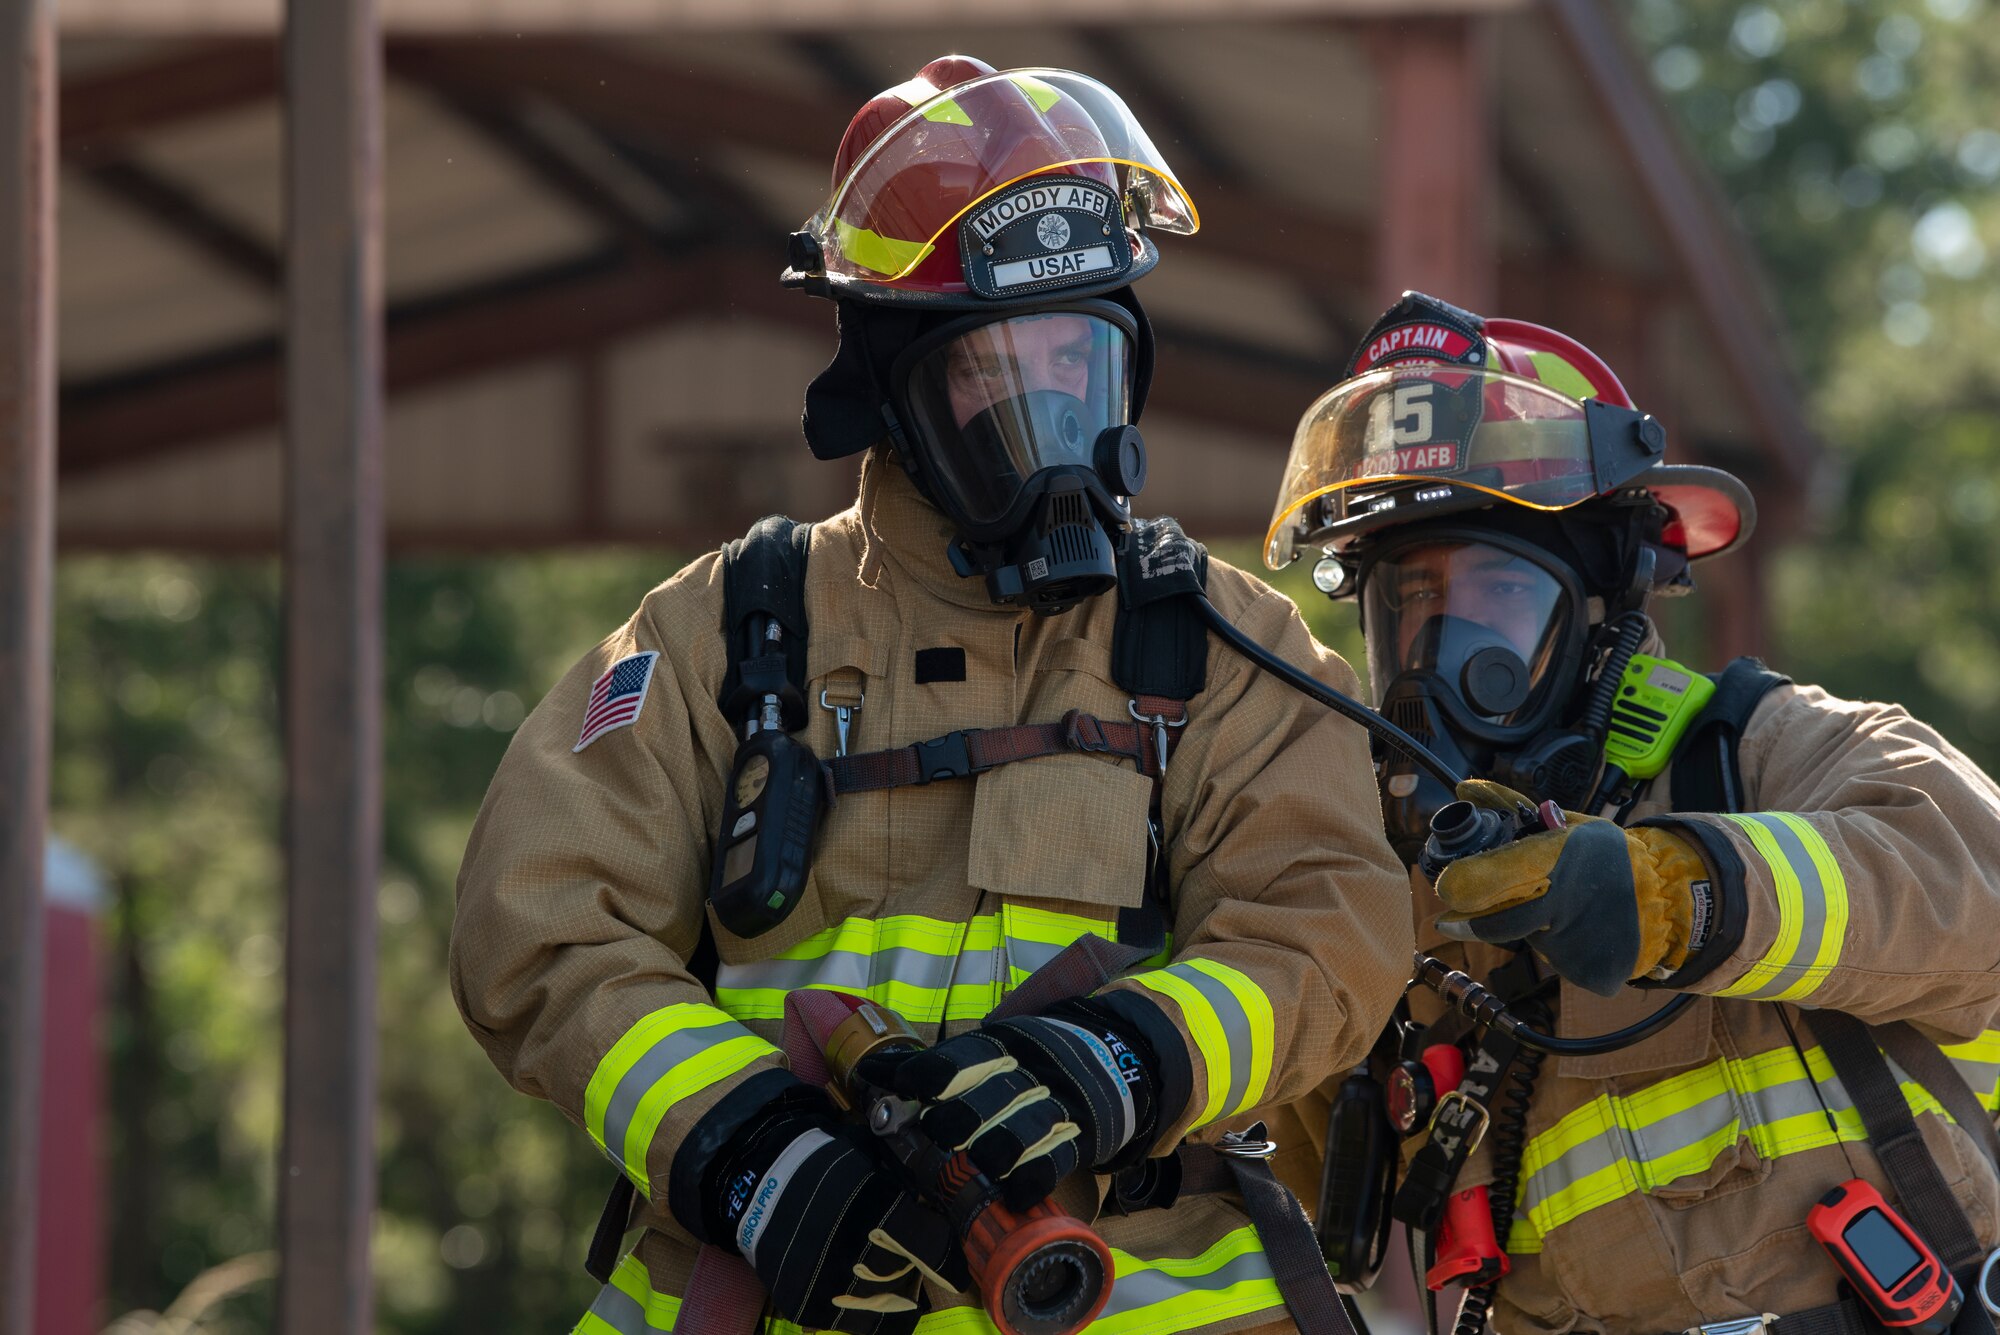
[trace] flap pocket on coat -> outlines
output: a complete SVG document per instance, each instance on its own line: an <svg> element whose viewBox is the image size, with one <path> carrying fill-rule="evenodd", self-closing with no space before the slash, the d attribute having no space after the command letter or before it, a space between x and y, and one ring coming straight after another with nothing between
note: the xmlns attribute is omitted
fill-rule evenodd
<svg viewBox="0 0 2000 1335"><path fill-rule="evenodd" d="M1059 900L1114 907L1135 907L1144 900L1151 780L1122 764L1082 755L1056 755L1003 765L979 776L975 794L967 875L972 886L1001 896Z"/></svg>
<svg viewBox="0 0 2000 1335"><path fill-rule="evenodd" d="M740 965L773 958L826 927L825 908L813 878L809 873L806 887L791 914L775 927L755 937L741 937L721 924L711 903L704 901L704 908L720 961L725 965Z"/></svg>

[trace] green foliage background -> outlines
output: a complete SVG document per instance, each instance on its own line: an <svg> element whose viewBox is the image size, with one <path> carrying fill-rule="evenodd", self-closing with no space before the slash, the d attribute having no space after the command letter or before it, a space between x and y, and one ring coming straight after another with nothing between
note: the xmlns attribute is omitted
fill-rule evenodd
<svg viewBox="0 0 2000 1335"><path fill-rule="evenodd" d="M1804 378L1810 413L1833 453L1838 475L1810 539L1778 556L1773 593L1778 666L1845 695L1903 700L1989 766L2000 753L2000 357L2000 293L1987 263L2000 215L2000 24L1989 0L1862 4L1839 0L1634 0L1628 12L1658 82L1762 253ZM205 1267L272 1246L282 990L278 584L271 564L76 556L59 566L54 827L109 873L112 1312L160 1308ZM566 1328L593 1293L578 1264L609 1170L550 1107L510 1094L463 1031L442 980L456 863L482 791L524 709L680 561L666 552L395 564L388 585L385 868L380 894L382 1046L378 1320L397 1335ZM1355 657L1350 614L1327 606L1296 569L1281 581L1327 640ZM206 1329L242 1333L270 1328L267 1284L221 1304ZM1248 566L1256 555L1247 543L1222 553Z"/></svg>

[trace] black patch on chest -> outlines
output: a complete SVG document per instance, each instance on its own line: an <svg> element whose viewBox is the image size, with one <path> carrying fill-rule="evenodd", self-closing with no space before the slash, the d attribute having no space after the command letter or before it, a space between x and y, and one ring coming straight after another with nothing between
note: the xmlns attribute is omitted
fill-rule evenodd
<svg viewBox="0 0 2000 1335"><path fill-rule="evenodd" d="M960 647L935 647L918 650L915 655L915 683L920 685L941 682L963 682L966 678L966 652Z"/></svg>

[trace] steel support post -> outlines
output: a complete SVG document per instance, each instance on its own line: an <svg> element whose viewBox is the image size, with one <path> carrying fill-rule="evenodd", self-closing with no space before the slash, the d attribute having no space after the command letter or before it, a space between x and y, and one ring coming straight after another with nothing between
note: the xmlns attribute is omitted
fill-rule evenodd
<svg viewBox="0 0 2000 1335"><path fill-rule="evenodd" d="M1377 20L1367 25L1370 50L1379 79L1379 207L1376 220L1375 287L1384 306L1405 289L1417 289L1486 315L1497 292L1498 267L1494 212L1497 195L1497 111L1493 104L1494 27L1491 18L1462 15Z"/></svg>
<svg viewBox="0 0 2000 1335"><path fill-rule="evenodd" d="M284 41L286 124L285 596L288 904L284 1124L279 1191L280 1246L279 1328L283 1335L361 1335L372 1330L370 1227L375 1194L373 1121L376 1085L375 930L380 833L380 702L383 553L381 258L381 45L375 0L288 0Z"/></svg>
<svg viewBox="0 0 2000 1335"><path fill-rule="evenodd" d="M0 587L0 1331L30 1331L33 1321L44 936L43 868L48 784L53 568L56 79L53 4L48 0L11 0L0 7Z"/></svg>

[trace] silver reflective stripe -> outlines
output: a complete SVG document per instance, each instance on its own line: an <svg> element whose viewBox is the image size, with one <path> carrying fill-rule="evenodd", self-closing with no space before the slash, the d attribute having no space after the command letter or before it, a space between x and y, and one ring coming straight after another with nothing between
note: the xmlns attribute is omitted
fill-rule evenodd
<svg viewBox="0 0 2000 1335"><path fill-rule="evenodd" d="M661 1328L650 1326L644 1305L613 1284L606 1284L588 1310L622 1335L655 1335Z"/></svg>
<svg viewBox="0 0 2000 1335"><path fill-rule="evenodd" d="M1219 1291L1244 1281L1275 1280L1266 1254L1261 1249L1246 1253L1205 1274L1178 1276L1153 1268L1131 1271L1117 1277L1112 1293L1099 1320L1169 1301L1190 1292ZM1179 1324L1161 1329L1180 1329Z"/></svg>
<svg viewBox="0 0 2000 1335"><path fill-rule="evenodd" d="M1251 1031L1249 1019L1238 999L1222 981L1199 969L1183 965L1175 965L1166 970L1195 988L1209 1005L1223 1029L1229 1051L1229 1086L1227 1095L1220 1105L1223 1116L1241 1108L1247 1090L1252 1063ZM1211 1083L1215 1080L1216 1072L1210 1071L1207 1076Z"/></svg>
<svg viewBox="0 0 2000 1335"><path fill-rule="evenodd" d="M1010 937L1005 940L1006 952L1013 966L1031 974L1047 963L1067 946Z"/></svg>
<svg viewBox="0 0 2000 1335"><path fill-rule="evenodd" d="M998 975L998 962L992 949L949 955L934 955L908 948L896 947L875 952L835 951L813 959L774 959L739 965L721 965L717 975L717 989L769 989L790 991L813 985L866 991L872 983L892 981L909 987L939 990L955 985L992 986Z"/></svg>
<svg viewBox="0 0 2000 1335"><path fill-rule="evenodd" d="M1985 1106L1992 1110L1996 1100L1996 1093L2000 1093L2000 1063L1982 1062L1953 1057L1950 1061Z"/></svg>
<svg viewBox="0 0 2000 1335"><path fill-rule="evenodd" d="M1774 998L1804 980L1819 958L1826 933L1828 911L1827 890L1817 864L1803 844L1794 828L1783 820L1761 814L1748 814L1739 818L1754 822L1769 833L1800 883L1802 914L1798 938L1790 960L1779 967L1772 977L1742 996L1761 999Z"/></svg>
<svg viewBox="0 0 2000 1335"><path fill-rule="evenodd" d="M632 1118L645 1095L675 1067L719 1042L748 1035L748 1030L718 1012L713 1022L698 1028L682 1029L668 1034L655 1043L622 1077L606 1106L603 1142L610 1154L623 1155ZM637 1170L643 1174L645 1167L642 1163Z"/></svg>

